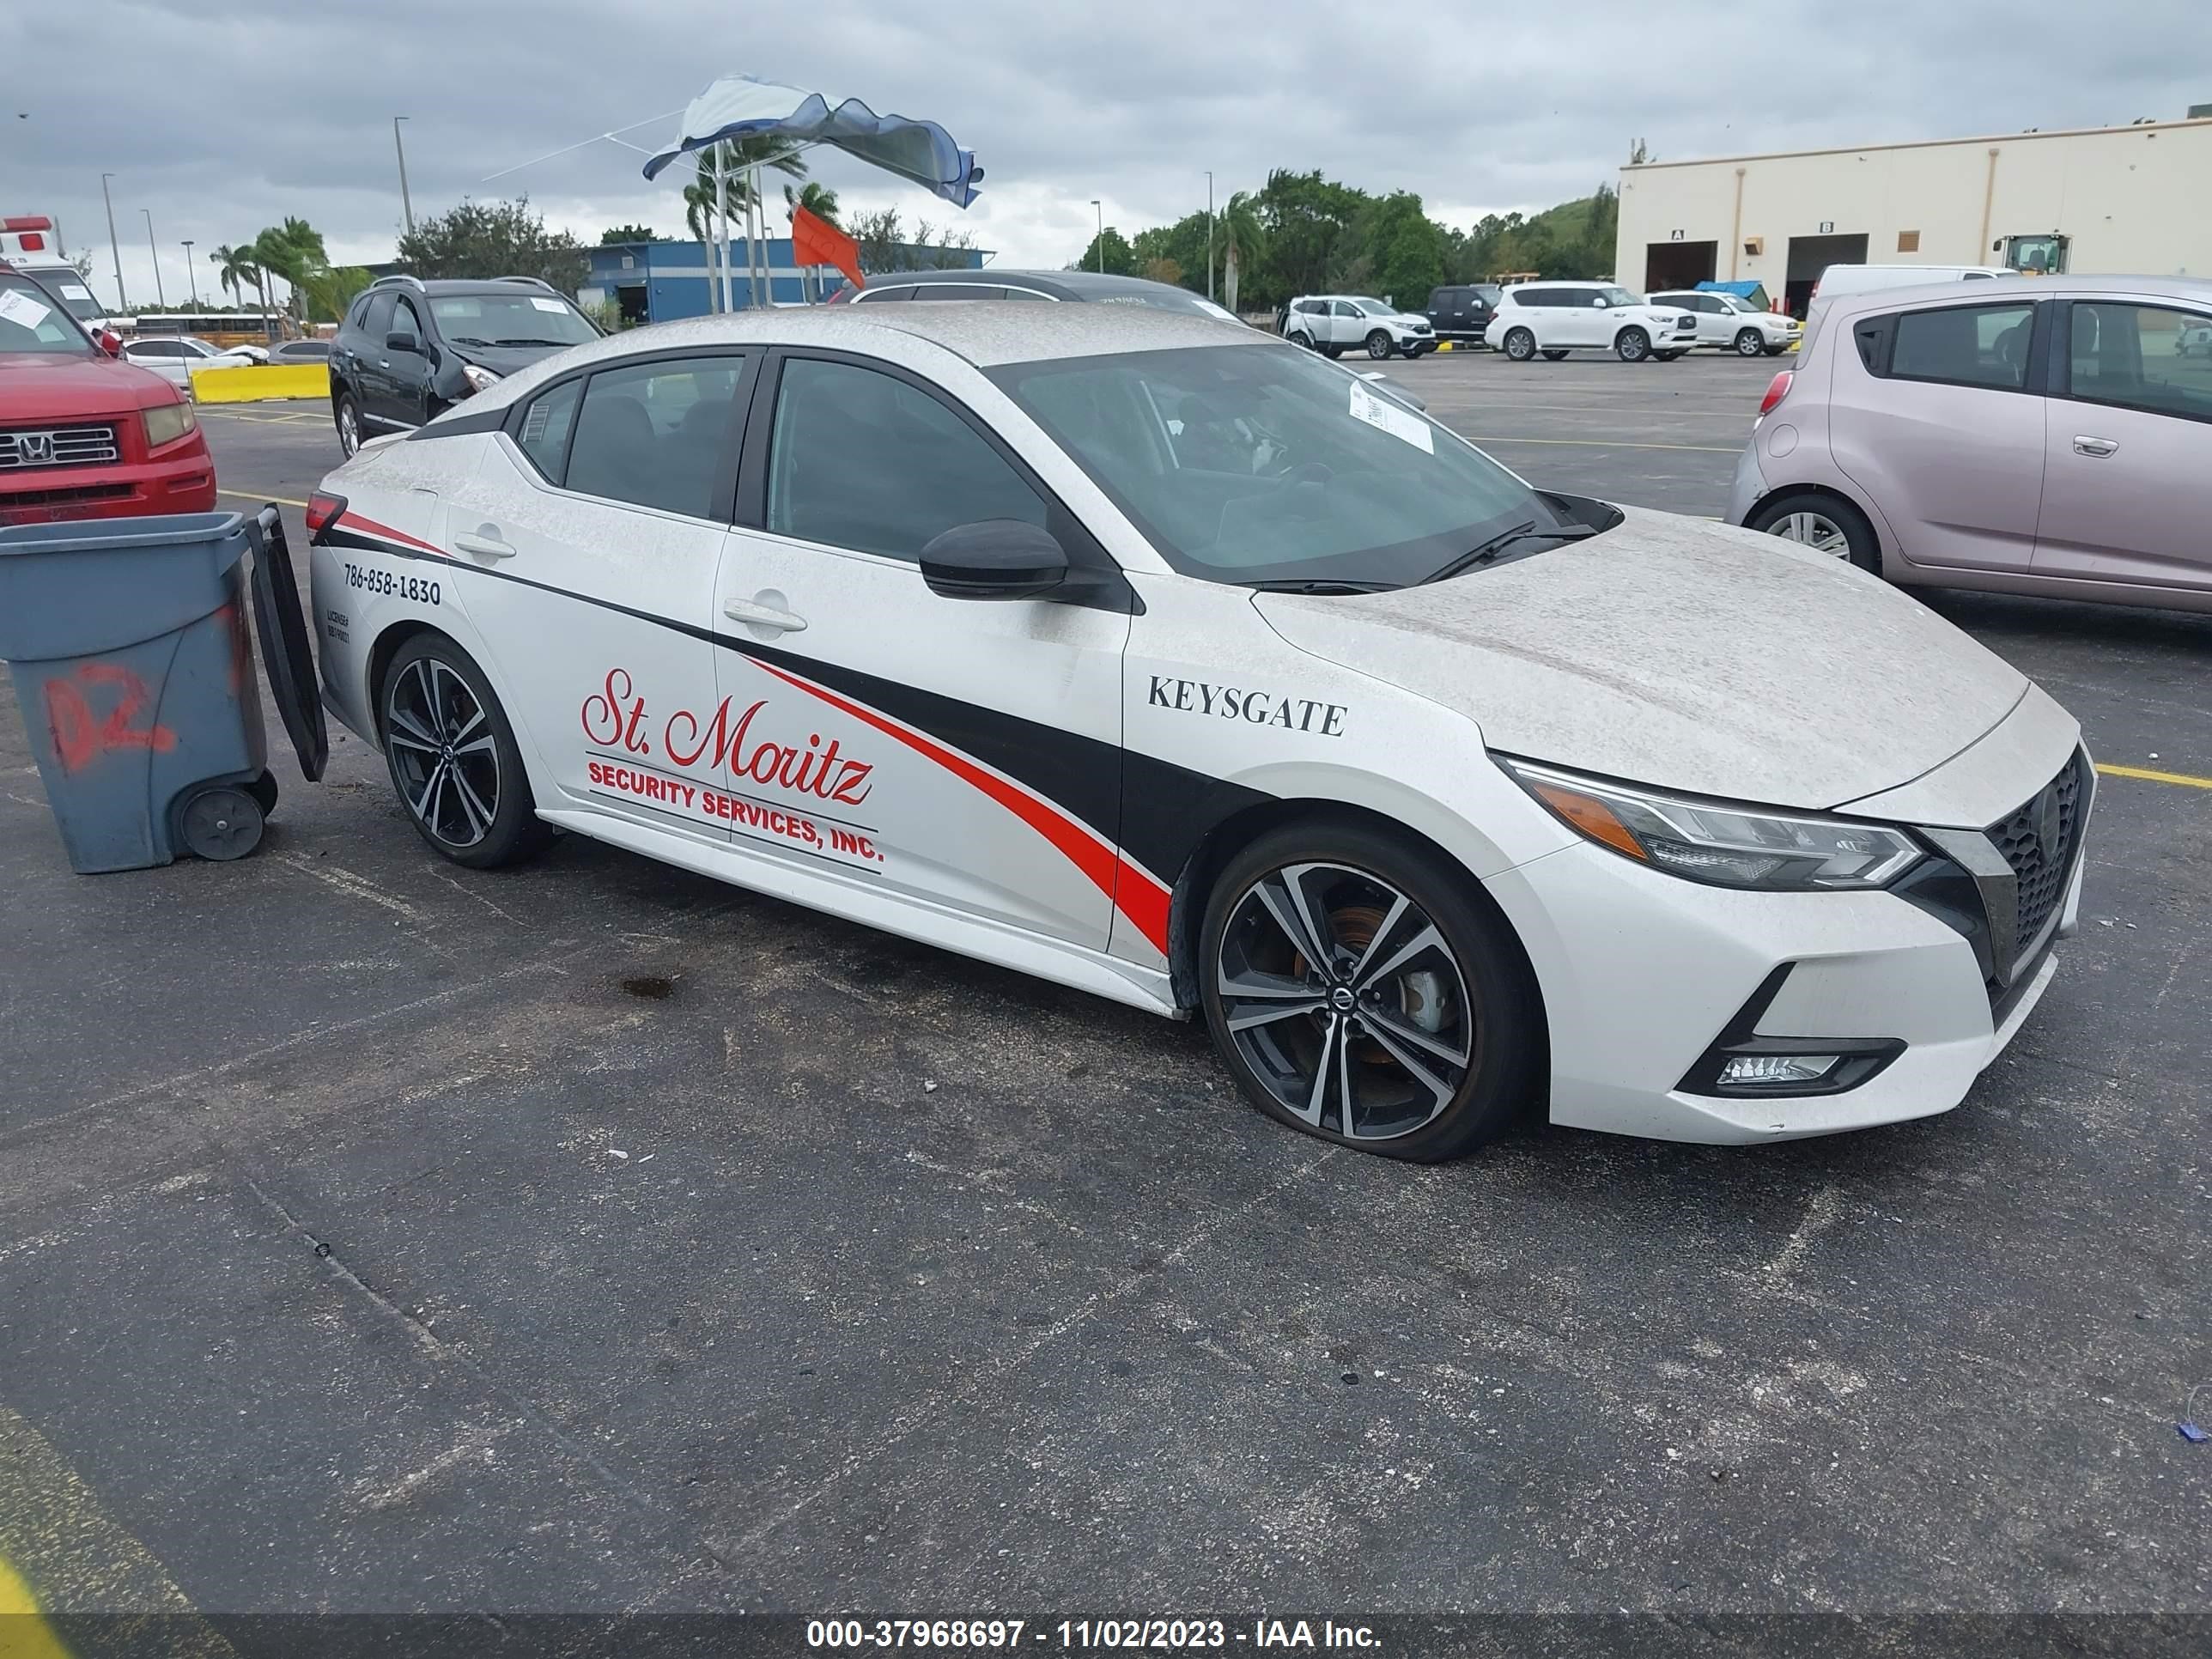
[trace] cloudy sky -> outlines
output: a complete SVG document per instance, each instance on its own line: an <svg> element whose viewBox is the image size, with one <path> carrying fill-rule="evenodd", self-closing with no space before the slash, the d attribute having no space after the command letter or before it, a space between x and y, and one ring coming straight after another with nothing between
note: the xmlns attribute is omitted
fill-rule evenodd
<svg viewBox="0 0 2212 1659"><path fill-rule="evenodd" d="M146 216L150 210L168 304L187 297L182 239L195 240L202 296L211 289L207 250L295 214L313 222L342 261L389 258L401 213L390 120L402 113L417 217L460 199L522 192L584 240L632 218L681 234L676 168L647 185L634 153L599 142L487 184L486 175L614 126L657 145L682 106L718 73L747 72L943 123L988 171L983 197L959 222L1008 264L1065 264L1090 239L1094 196L1125 233L1204 206L1209 167L1218 195L1260 185L1270 167L1316 168L1372 190L1413 189L1447 222L1553 203L1611 179L1636 137L1670 158L2176 118L2212 95L2201 0L1765 0L1674 7L1601 0L1521 7L1464 1L1389 9L1316 0L1218 5L1208 0L1121 0L1100 8L999 0L918 8L863 0L754 5L681 0L377 0L373 5L311 0L61 0L0 7L0 213L56 213L72 252L92 251L102 295L113 283L100 174L111 180L125 281L135 307L155 299ZM854 206L891 206L942 222L957 211L834 155L817 169Z"/></svg>

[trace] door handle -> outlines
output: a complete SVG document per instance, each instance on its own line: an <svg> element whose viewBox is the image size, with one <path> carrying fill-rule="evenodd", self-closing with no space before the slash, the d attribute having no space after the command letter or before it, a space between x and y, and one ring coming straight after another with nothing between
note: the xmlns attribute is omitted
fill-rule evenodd
<svg viewBox="0 0 2212 1659"><path fill-rule="evenodd" d="M788 611L745 599L732 598L725 599L722 608L726 617L755 627L782 632L801 632L808 626L805 619Z"/></svg>
<svg viewBox="0 0 2212 1659"><path fill-rule="evenodd" d="M514 547L494 535L461 533L453 537L453 546L458 551L481 557L494 559L504 559L514 556L516 550ZM495 527L484 526L487 531Z"/></svg>
<svg viewBox="0 0 2212 1659"><path fill-rule="evenodd" d="M2087 435L2078 435L2074 438L2072 446L2075 453L2087 457L2096 458L2108 457L2116 452L2119 446L2117 441Z"/></svg>

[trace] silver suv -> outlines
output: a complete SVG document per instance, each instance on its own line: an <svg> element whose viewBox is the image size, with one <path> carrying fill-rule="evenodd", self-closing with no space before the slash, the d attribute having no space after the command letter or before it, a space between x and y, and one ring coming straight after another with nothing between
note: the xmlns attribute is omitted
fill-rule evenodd
<svg viewBox="0 0 2212 1659"><path fill-rule="evenodd" d="M2191 349L2212 326L2212 282L2188 278L2057 276L1850 294L1816 302L1795 368L1775 376L1735 476L1729 520L1809 544L1893 580L2212 611L2212 356Z"/></svg>
<svg viewBox="0 0 2212 1659"><path fill-rule="evenodd" d="M1334 358L1351 349L1361 349L1377 362L1400 354L1410 359L1435 351L1437 343L1433 325L1426 316L1404 312L1384 301L1366 295L1305 295L1291 300L1285 313L1283 332L1288 340Z"/></svg>

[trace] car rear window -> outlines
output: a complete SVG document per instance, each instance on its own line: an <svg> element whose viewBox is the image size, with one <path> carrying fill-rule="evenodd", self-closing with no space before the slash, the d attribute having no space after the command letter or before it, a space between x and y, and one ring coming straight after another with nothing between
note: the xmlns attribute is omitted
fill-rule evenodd
<svg viewBox="0 0 2212 1659"><path fill-rule="evenodd" d="M1895 318L1888 368L1890 378L2020 391L2026 386L2033 309L2031 302L2007 303L1899 313Z"/></svg>

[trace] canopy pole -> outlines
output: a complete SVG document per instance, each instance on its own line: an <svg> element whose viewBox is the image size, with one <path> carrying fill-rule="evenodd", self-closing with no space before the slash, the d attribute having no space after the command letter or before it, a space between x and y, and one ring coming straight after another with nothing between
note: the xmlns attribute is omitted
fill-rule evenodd
<svg viewBox="0 0 2212 1659"><path fill-rule="evenodd" d="M756 162L750 172L752 208L757 228L755 262L758 272L761 292L758 302L764 308L773 306L772 267L766 249L762 246L766 228L766 207L762 194L763 181L760 166Z"/></svg>
<svg viewBox="0 0 2212 1659"><path fill-rule="evenodd" d="M731 270L732 255L727 211L727 180L726 155L719 143L715 148L717 195L717 216L720 245L720 276L722 312L727 313L733 309Z"/></svg>

